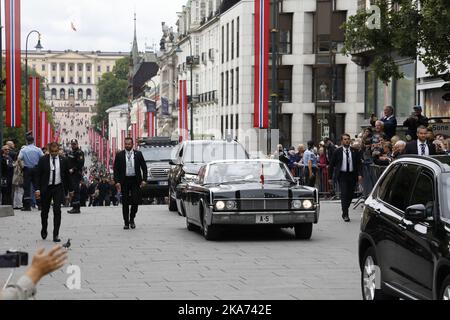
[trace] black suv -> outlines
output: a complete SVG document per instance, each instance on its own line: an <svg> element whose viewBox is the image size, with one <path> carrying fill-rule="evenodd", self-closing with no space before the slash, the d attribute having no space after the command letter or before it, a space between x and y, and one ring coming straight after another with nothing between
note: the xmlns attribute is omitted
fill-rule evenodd
<svg viewBox="0 0 450 320"><path fill-rule="evenodd" d="M196 179L201 168L210 162L222 160L240 160L249 159L249 155L241 144L235 141L220 141L201 140L197 141L189 141L185 142L178 147L176 156L176 160L171 162L172 167L169 176L169 210L175 212L179 212L178 207L181 198L178 186L183 183L192 182Z"/></svg>
<svg viewBox="0 0 450 320"><path fill-rule="evenodd" d="M362 220L359 244L359 259L362 273L361 280L362 292L364 300L405 299L439 299L450 300L450 156L427 157L405 156L389 166L380 179L366 202Z"/></svg>
<svg viewBox="0 0 450 320"><path fill-rule="evenodd" d="M171 141L170 138L162 138L159 137L155 138L140 139L139 143L139 150L142 152L148 168L148 178L147 185L142 190L143 199L152 202L154 198L157 198L160 204L169 194L169 181L170 161L175 158L176 147L178 143L177 141Z"/></svg>

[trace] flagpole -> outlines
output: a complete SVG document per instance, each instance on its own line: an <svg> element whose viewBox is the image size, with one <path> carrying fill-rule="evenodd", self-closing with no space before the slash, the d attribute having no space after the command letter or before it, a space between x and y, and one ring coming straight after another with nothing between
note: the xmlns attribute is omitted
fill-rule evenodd
<svg viewBox="0 0 450 320"><path fill-rule="evenodd" d="M39 37L38 48L40 45L40 39L41 35L37 30L33 30L31 31L30 31L26 38L25 62L25 80L26 78L25 85L25 103L26 109L25 107L26 112L25 117L25 131L27 132L29 131L28 110L28 80L29 82L28 75L28 41L31 34L36 33L40 36Z"/></svg>

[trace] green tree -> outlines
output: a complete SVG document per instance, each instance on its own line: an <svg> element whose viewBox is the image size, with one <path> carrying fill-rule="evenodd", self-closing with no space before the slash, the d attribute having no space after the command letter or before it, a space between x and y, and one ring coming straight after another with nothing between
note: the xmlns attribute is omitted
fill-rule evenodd
<svg viewBox="0 0 450 320"><path fill-rule="evenodd" d="M110 108L128 102L128 79L130 58L126 57L117 61L115 66L111 72L103 74L101 81L98 84L98 93L99 99L96 108L96 114L93 118L93 125L99 129L102 127L102 123L107 122L108 118L106 111Z"/></svg>
<svg viewBox="0 0 450 320"><path fill-rule="evenodd" d="M422 0L420 9L416 0L396 0L392 1L382 0L375 0L374 4L380 8L380 28L372 28L367 25L373 15L363 10L350 17L343 27L346 33L346 40L342 53L349 55L364 51L368 51L372 57L372 67L380 80L388 84L392 79L399 79L404 77L395 61L398 57L414 59L419 58L428 69L431 75L436 76L446 72L450 63L450 9L448 0ZM394 8L388 3L394 1Z"/></svg>

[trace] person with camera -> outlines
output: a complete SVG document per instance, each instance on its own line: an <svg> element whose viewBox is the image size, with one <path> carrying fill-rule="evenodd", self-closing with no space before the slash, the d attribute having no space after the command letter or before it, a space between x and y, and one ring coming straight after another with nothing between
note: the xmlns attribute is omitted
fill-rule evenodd
<svg viewBox="0 0 450 320"><path fill-rule="evenodd" d="M34 257L31 265L24 276L20 278L16 285L8 285L4 290L0 290L0 300L27 300L35 297L37 292L36 286L42 278L62 268L66 263L68 258L68 254L66 250L60 246L55 246L53 249L46 253L44 249L40 249Z"/></svg>
<svg viewBox="0 0 450 320"><path fill-rule="evenodd" d="M41 219L42 225L41 236L44 241L47 237L48 217L51 205L53 200L54 223L53 238L54 243L62 242L59 238L59 234L61 223L61 207L65 198L65 191L72 192L72 187L70 183L70 179L69 166L66 159L59 155L59 145L54 142L49 145L50 154L43 157L39 162L36 172L36 179L35 183L37 187L36 198L42 198L42 204Z"/></svg>
<svg viewBox="0 0 450 320"><path fill-rule="evenodd" d="M413 109L414 111L410 117L404 122L403 126L408 128L407 133L407 137L409 141L413 141L418 139L417 130L420 126L428 127L429 123L429 119L426 117L422 115L423 110L421 106L415 106Z"/></svg>

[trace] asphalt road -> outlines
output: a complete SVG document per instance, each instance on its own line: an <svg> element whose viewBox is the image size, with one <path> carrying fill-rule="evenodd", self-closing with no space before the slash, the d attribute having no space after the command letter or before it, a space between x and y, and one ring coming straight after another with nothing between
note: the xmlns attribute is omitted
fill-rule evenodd
<svg viewBox="0 0 450 320"><path fill-rule="evenodd" d="M142 206L137 219L137 230L124 231L120 208L85 208L80 216L73 216L63 213L61 236L63 240L72 239L69 263L81 269L81 289L69 290L66 282L70 275L66 273L68 266L43 280L38 288L38 299L59 300L83 299L92 300L100 299L151 300L267 300L360 300L360 274L357 262L357 247L361 210L351 212L352 223L346 224L340 219L339 203L322 203L321 222L315 226L312 241L295 241L293 230L250 230L228 231L219 242L207 242L199 232L189 232L185 226L185 220L161 206ZM28 252L32 255L39 247L52 248L53 242L40 240L40 219L38 211L31 213L16 212L16 217L0 218L0 250L5 251L12 248ZM0 285L8 278L8 270L0 270ZM17 279L26 269L18 269L13 279Z"/></svg>

